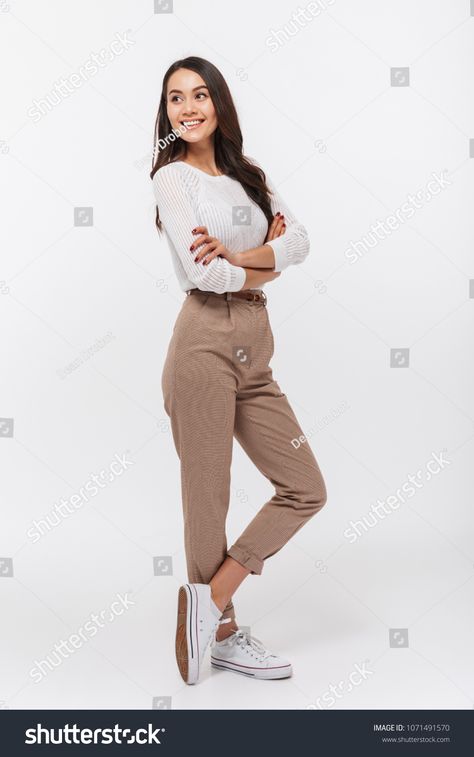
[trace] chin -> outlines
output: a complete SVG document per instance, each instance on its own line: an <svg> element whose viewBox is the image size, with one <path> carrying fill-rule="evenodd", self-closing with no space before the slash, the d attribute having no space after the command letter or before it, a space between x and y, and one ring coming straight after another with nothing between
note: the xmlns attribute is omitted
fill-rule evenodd
<svg viewBox="0 0 474 757"><path fill-rule="evenodd" d="M185 142L196 143L200 141L201 141L207 137L207 135L199 135L191 133L186 133L181 136L181 137Z"/></svg>

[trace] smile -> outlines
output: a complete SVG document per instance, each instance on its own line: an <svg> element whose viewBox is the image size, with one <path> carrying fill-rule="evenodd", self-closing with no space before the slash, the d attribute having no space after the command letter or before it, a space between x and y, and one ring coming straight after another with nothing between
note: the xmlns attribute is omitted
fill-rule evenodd
<svg viewBox="0 0 474 757"><path fill-rule="evenodd" d="M180 121L180 122L186 129L187 130L191 130L199 127L204 121L204 119L194 119L196 120Z"/></svg>

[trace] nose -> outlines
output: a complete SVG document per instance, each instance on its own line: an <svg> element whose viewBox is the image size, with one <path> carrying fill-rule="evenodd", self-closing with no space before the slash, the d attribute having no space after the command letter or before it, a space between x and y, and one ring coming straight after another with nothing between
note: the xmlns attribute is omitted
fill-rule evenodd
<svg viewBox="0 0 474 757"><path fill-rule="evenodd" d="M183 107L182 114L186 116L192 115L196 115L197 111L192 101L185 101L187 102L183 103Z"/></svg>

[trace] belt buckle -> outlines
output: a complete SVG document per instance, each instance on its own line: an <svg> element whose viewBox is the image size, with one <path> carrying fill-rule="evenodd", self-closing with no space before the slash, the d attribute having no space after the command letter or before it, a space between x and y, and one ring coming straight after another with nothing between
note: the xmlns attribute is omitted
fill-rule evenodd
<svg viewBox="0 0 474 757"><path fill-rule="evenodd" d="M261 291L261 295L264 307L267 303L267 297L264 291L262 289Z"/></svg>

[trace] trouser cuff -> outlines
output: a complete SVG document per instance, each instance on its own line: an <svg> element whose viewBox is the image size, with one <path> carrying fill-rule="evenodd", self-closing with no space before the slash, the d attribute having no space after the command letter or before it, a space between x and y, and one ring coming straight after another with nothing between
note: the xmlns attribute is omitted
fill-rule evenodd
<svg viewBox="0 0 474 757"><path fill-rule="evenodd" d="M251 573L259 575L262 573L263 567L263 560L234 544L227 552L227 554L241 564L241 565L250 570Z"/></svg>

